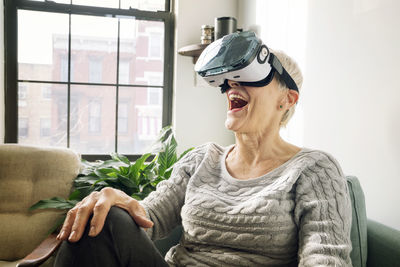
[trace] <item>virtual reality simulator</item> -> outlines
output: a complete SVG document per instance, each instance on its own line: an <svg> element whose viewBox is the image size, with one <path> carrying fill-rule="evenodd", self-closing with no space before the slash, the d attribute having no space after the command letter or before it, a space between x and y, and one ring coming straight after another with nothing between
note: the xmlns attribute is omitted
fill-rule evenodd
<svg viewBox="0 0 400 267"><path fill-rule="evenodd" d="M206 47L200 56L195 66L195 71L207 81L211 86L220 87L223 94L229 89L228 80L239 82L241 85L246 86L260 87L268 85L272 80L276 71L289 89L299 91L293 79L284 68L279 60L257 36L254 32L247 31L245 32L238 32L227 35L222 38L215 41Z"/></svg>

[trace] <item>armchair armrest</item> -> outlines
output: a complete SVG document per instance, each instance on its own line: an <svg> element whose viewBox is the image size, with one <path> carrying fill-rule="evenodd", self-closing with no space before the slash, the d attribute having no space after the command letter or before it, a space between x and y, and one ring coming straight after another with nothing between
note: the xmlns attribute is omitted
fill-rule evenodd
<svg viewBox="0 0 400 267"><path fill-rule="evenodd" d="M367 223L367 238L368 248L367 267L379 267L383 266L388 267L394 267L399 266L400 260L400 231L394 229L382 224L369 219Z"/></svg>
<svg viewBox="0 0 400 267"><path fill-rule="evenodd" d="M18 264L17 267L38 266L44 262L57 250L60 245L62 241L56 239L57 234L52 234L49 236L37 247Z"/></svg>

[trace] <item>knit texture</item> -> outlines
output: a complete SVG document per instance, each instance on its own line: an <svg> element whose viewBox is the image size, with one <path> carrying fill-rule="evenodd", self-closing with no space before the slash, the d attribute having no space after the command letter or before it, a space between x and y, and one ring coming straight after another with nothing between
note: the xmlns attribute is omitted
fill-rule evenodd
<svg viewBox="0 0 400 267"><path fill-rule="evenodd" d="M159 184L156 191L152 193L140 204L145 208L147 215L155 224L147 233L154 240L162 238L169 234L177 225L182 224L184 232L179 244L171 249L165 257L170 266L346 266L351 266L350 251L351 205L346 181L341 169L336 160L325 152L304 148L287 162L263 176L247 180L237 180L226 171L225 159L231 147L222 147L212 143L208 143L194 149L176 164L170 179Z"/></svg>

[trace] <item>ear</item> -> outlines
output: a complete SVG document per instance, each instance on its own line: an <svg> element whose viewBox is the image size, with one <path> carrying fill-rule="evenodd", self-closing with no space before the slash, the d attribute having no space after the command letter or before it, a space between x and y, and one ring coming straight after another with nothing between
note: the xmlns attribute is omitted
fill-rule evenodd
<svg viewBox="0 0 400 267"><path fill-rule="evenodd" d="M286 101L287 106L288 110L290 108L297 103L299 96L299 95L298 91L289 89L287 92Z"/></svg>

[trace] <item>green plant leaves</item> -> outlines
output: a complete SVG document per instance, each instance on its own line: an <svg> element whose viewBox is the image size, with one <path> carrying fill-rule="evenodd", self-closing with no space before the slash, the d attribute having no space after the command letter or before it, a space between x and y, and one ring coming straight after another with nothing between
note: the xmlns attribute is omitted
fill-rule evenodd
<svg viewBox="0 0 400 267"><path fill-rule="evenodd" d="M130 165L130 161L129 160L126 156L119 154L115 152L113 152L110 154L113 160L118 161L119 161L128 165Z"/></svg>
<svg viewBox="0 0 400 267"><path fill-rule="evenodd" d="M156 189L158 183L169 178L172 172L174 164L193 148L191 148L182 153L178 159L177 152L177 144L171 127L167 126L162 129L157 140L152 147L152 152L144 154L134 162L130 162L126 156L116 153L110 153L111 160L90 162L82 159L82 169L79 175L74 181L73 185L74 189L67 200L57 197L45 200L41 200L32 206L30 210L51 208L56 209L62 209L66 210L74 207L76 203L94 191L99 191L105 187L112 187L123 191L127 194L138 200L142 200L149 194ZM148 160L155 154L153 158L149 163Z"/></svg>
<svg viewBox="0 0 400 267"><path fill-rule="evenodd" d="M62 198L58 197L52 197L54 198L39 201L35 204L30 207L29 210L31 211L37 209L61 209L65 210L66 209L70 209L74 207L78 201L76 200L66 200Z"/></svg>
<svg viewBox="0 0 400 267"><path fill-rule="evenodd" d="M151 153L146 153L141 157L132 165L129 168L129 174L128 172L129 177L134 180L138 182L139 182L139 178L140 172L141 171L146 167L145 163L147 159L151 156Z"/></svg>
<svg viewBox="0 0 400 267"><path fill-rule="evenodd" d="M164 176L166 170L174 164L177 160L177 156L176 151L177 143L173 135L172 134L167 137L163 143L162 148L158 154L157 161L158 165L159 163L158 173L160 176Z"/></svg>

